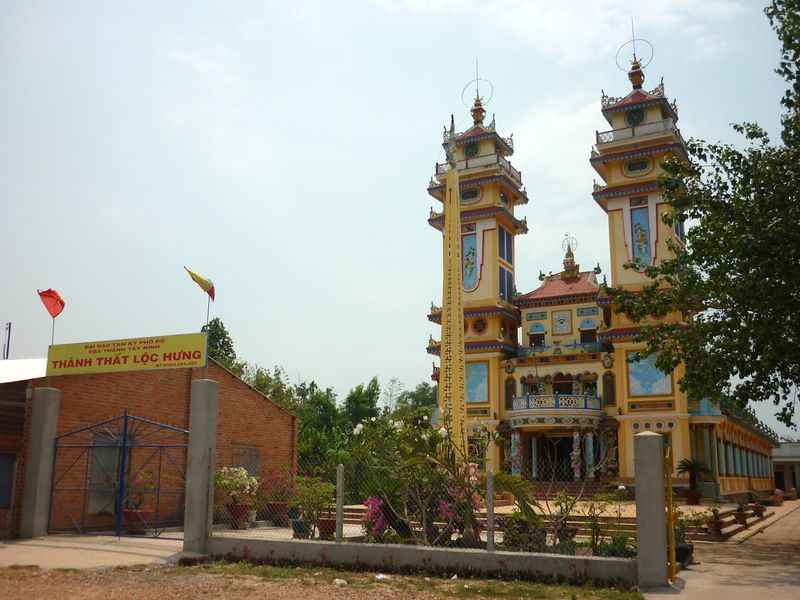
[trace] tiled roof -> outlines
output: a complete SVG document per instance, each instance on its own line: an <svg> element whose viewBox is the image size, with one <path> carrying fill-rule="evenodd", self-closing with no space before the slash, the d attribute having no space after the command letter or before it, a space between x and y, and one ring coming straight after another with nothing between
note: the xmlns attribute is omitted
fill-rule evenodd
<svg viewBox="0 0 800 600"><path fill-rule="evenodd" d="M543 285L531 292L515 297L515 301L526 300L535 300L565 296L596 293L599 289L594 271L588 271L584 272L580 272L577 278L572 280L563 280L559 274L546 277Z"/></svg>

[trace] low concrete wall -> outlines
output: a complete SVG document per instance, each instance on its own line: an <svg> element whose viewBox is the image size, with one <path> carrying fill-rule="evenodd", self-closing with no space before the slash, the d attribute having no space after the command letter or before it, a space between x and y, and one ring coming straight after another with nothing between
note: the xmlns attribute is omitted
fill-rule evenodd
<svg viewBox="0 0 800 600"><path fill-rule="evenodd" d="M507 552L492 552L470 549L453 549L398 545L350 543L338 544L332 542L300 540L286 541L209 537L206 552L213 556L226 556L279 563L305 563L367 568L390 572L420 571L483 575L487 576L498 575L538 580L554 580L613 582L633 586L637 584L637 565L635 559L564 556L560 555Z"/></svg>

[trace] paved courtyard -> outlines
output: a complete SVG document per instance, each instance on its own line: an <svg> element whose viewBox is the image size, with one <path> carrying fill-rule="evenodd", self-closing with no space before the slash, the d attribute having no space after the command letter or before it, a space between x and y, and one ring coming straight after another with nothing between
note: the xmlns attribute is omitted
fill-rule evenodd
<svg viewBox="0 0 800 600"><path fill-rule="evenodd" d="M676 598L683 600L795 600L800 598L800 512L797 500L789 503L783 517L764 530L741 541L732 540L725 543L695 543L696 563L679 574L679 580L675 590L649 593L644 596L649 600Z"/></svg>

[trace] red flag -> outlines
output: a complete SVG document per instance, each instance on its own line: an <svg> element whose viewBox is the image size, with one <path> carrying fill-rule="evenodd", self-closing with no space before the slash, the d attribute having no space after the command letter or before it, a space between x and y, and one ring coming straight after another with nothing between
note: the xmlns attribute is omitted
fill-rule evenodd
<svg viewBox="0 0 800 600"><path fill-rule="evenodd" d="M52 289L45 290L36 290L39 296L46 309L53 318L57 317L63 310L65 306L65 302L61 297L58 292Z"/></svg>

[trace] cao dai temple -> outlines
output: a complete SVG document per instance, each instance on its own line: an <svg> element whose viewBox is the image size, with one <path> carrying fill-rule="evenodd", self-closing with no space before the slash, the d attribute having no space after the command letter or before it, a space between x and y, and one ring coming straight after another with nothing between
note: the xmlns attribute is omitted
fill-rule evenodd
<svg viewBox="0 0 800 600"><path fill-rule="evenodd" d="M639 325L614 311L598 275L601 269L581 270L568 239L561 271L534 282L518 281L515 275L515 238L528 232L528 223L516 214L529 201L519 172L508 160L514 151L513 139L501 137L493 120L487 124L482 98L477 95L471 110L472 126L457 133L453 119L443 138L449 160L438 165L427 192L444 204L453 178L460 193L460 250L463 334L452 338L463 344L465 383L465 436L486 430L503 432L506 444L489 445L487 461L495 471L506 470L533 480L567 482L592 478L596 486L609 481L633 482L633 435L643 431L658 432L671 448L672 469L685 457L707 464L713 476L704 485L703 494L713 497L773 488L771 454L778 438L750 413L730 414L706 400L689 398L679 389L682 367L667 375L656 369L653 356L634 363L630 360L644 345L635 341ZM664 224L661 217L671 209L661 196L657 182L663 160L675 156L688 160L686 146L677 125L677 105L666 98L663 82L649 92L643 88L644 72L635 58L628 75L633 90L620 97L601 96L601 111L610 128L596 134L589 162L605 183L593 189L598 219L606 219L610 244L611 286L639 290L650 282L641 271L624 267L625 263L656 264L671 253L666 240L683 243L682 223L674 229ZM445 212L431 212L428 223L442 232L445 228ZM443 308L432 305L428 320L441 324ZM431 337L427 351L439 356L443 345ZM445 236L445 271L450 253ZM689 482L672 471L680 486ZM434 366L433 380L439 380L440 370ZM679 322L679 314L667 318Z"/></svg>

